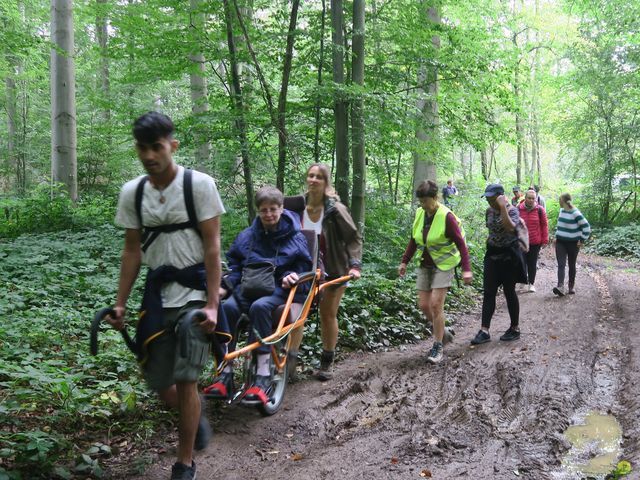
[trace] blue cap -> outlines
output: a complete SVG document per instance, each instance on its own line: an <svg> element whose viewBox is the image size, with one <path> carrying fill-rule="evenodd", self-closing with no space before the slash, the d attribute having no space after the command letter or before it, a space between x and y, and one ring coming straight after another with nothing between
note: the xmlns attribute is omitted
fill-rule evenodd
<svg viewBox="0 0 640 480"><path fill-rule="evenodd" d="M485 188L485 192L480 196L483 197L491 197L501 195L505 194L504 193L504 189L502 185L500 184L490 184Z"/></svg>

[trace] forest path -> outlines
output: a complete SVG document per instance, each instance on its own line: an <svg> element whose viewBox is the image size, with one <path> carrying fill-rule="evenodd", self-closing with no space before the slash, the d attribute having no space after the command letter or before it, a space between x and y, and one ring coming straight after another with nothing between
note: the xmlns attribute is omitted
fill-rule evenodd
<svg viewBox="0 0 640 480"><path fill-rule="evenodd" d="M354 353L337 365L335 380L323 384L311 378L289 386L282 412L264 419L256 411L237 407L217 408L209 404L216 435L207 450L197 454L198 480L286 478L293 480L318 479L408 479L431 475L435 479L580 478L561 471L560 462L569 445L562 433L573 421L591 410L615 415L623 429L623 457L640 469L640 380L640 326L637 315L640 281L637 269L619 261L581 254L578 260L577 294L558 299L550 292L555 280L555 260L550 249L545 249L537 281L538 293L520 293L522 338L508 344L497 339L509 325L505 302L500 300L492 325L492 342L473 348L468 343L480 326L478 311L460 317L456 324L456 341L445 348L445 360L435 367L425 361L431 340L383 353ZM172 448L139 479L168 479L175 452Z"/></svg>

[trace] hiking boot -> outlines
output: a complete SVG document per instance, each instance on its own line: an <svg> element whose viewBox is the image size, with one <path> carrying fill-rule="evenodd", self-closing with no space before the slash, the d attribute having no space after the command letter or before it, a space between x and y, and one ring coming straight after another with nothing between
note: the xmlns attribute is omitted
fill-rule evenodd
<svg viewBox="0 0 640 480"><path fill-rule="evenodd" d="M269 400L269 396L271 392L271 388L272 384L270 376L256 375L254 383L247 391L244 397L247 401L260 401L265 405Z"/></svg>
<svg viewBox="0 0 640 480"><path fill-rule="evenodd" d="M481 329L471 341L470 343L473 345L477 345L485 343L490 341L490 334L486 331Z"/></svg>
<svg viewBox="0 0 640 480"><path fill-rule="evenodd" d="M288 374L288 382L293 383L299 382L300 378L297 371L297 366L299 361L299 357L297 352L293 352L289 351L287 354Z"/></svg>
<svg viewBox="0 0 640 480"><path fill-rule="evenodd" d="M321 355L320 366L319 370L317 371L316 376L320 381L330 381L333 377L333 364L335 353L329 351L323 350Z"/></svg>
<svg viewBox="0 0 640 480"><path fill-rule="evenodd" d="M571 295L575 294L575 290L573 285L569 285L568 288L568 294L572 294Z"/></svg>
<svg viewBox="0 0 640 480"><path fill-rule="evenodd" d="M536 291L536 289L534 285L533 284L529 284L528 292L529 291L531 293L535 293Z"/></svg>
<svg viewBox="0 0 640 480"><path fill-rule="evenodd" d="M193 460L191 466L187 466L187 465L177 462L172 466L171 480L196 480L196 466Z"/></svg>
<svg viewBox="0 0 640 480"><path fill-rule="evenodd" d="M553 289L553 293L558 296L561 297L565 296L564 287L560 286L561 287L554 287Z"/></svg>
<svg viewBox="0 0 640 480"><path fill-rule="evenodd" d="M454 341L455 331L452 327L445 327L443 337L443 345L445 345Z"/></svg>
<svg viewBox="0 0 640 480"><path fill-rule="evenodd" d="M441 362L443 358L443 343L438 342L434 342L430 352L427 358L428 363L436 364Z"/></svg>
<svg viewBox="0 0 640 480"><path fill-rule="evenodd" d="M500 338L501 341L511 341L516 340L520 338L520 331L515 329L511 327L509 327L509 328Z"/></svg>
<svg viewBox="0 0 640 480"><path fill-rule="evenodd" d="M215 378L213 383L203 389L203 395L207 398L222 400L231 400L235 392L234 383L234 375L232 370L228 372L222 372L219 376Z"/></svg>

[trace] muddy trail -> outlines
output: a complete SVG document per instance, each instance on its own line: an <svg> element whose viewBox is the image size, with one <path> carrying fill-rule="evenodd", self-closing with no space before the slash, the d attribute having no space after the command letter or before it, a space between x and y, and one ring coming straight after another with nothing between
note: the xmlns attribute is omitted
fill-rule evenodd
<svg viewBox="0 0 640 480"><path fill-rule="evenodd" d="M561 462L570 445L563 434L567 427L590 411L614 414L622 428L622 456L635 467L629 478L640 478L640 381L639 325L637 311L640 288L640 275L625 263L586 255L579 256L577 294L558 299L550 292L555 278L555 261L547 248L537 280L538 292L520 294L522 339L508 343L498 341L499 335L509 326L505 303L500 300L492 325L492 342L472 348L468 343L479 328L479 311L456 318L456 341L445 348L445 360L436 367L425 362L431 340L384 353L352 354L338 364L334 381L323 384L310 378L289 386L282 412L265 419L251 408L208 406L216 434L208 449L196 455L199 480L286 478L294 480L315 479L407 479L416 478L469 479L569 479L586 477L562 468ZM166 454L160 455L140 479L168 479L176 450L168 443Z"/></svg>

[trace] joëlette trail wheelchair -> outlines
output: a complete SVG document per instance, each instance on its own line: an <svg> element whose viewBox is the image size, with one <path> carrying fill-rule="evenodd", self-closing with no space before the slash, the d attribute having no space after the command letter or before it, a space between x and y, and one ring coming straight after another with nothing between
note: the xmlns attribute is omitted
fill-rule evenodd
<svg viewBox="0 0 640 480"><path fill-rule="evenodd" d="M309 317L317 308L323 290L328 287L345 284L353 278L348 275L324 282L319 253L318 238L315 232L308 230L301 230L306 238L311 256L314 260L312 270L299 275L299 279L289 292L286 303L276 308L273 312L274 331L271 335L249 344L246 340L251 323L247 315L242 315L238 328L238 343L233 351L226 354L221 361L216 363L212 377L217 377L230 362L239 362L241 374L237 376L239 382L224 400L228 403L254 407L264 416L273 415L280 409L285 395L289 374L288 353L290 348L292 332L303 327ZM270 365L271 387L265 399L248 400L246 395L255 381L256 357L255 350L262 345L271 345ZM304 302L300 303L295 302L296 293L299 286L307 282L311 284ZM206 387L203 391L206 398L209 392Z"/></svg>
<svg viewBox="0 0 640 480"><path fill-rule="evenodd" d="M317 308L321 294L325 288L346 284L352 277L348 275L323 282L323 274L319 253L318 238L315 232L308 230L302 230L307 240L309 250L314 260L312 270L299 275L298 281L290 290L286 303L275 309L272 316L274 320L274 332L270 335L250 344L246 340L251 323L246 315L242 316L237 329L238 333L236 349L227 354L217 333L210 336L215 365L212 377L218 376L230 362L241 362L241 373L238 377L238 386L225 401L230 404L239 404L256 408L264 416L274 415L281 407L286 391L288 377L288 356L291 340L290 334L295 330L303 328L307 319ZM267 397L262 400L246 400L245 395L254 383L256 367L256 359L255 350L262 345L271 345L270 363L271 387ZM198 324L204 319L203 313L197 310L189 313L177 331L180 355L186 356L186 340L188 328L199 328ZM98 354L98 335L102 323L106 316L115 314L113 309L108 307L98 311L91 324L90 349L93 356ZM143 356L142 348L135 338L132 339L125 328L120 332L127 346L141 361ZM312 282L304 303L294 303L298 287L306 282ZM220 333L221 338L227 337L226 333ZM206 387L203 394L208 397Z"/></svg>

